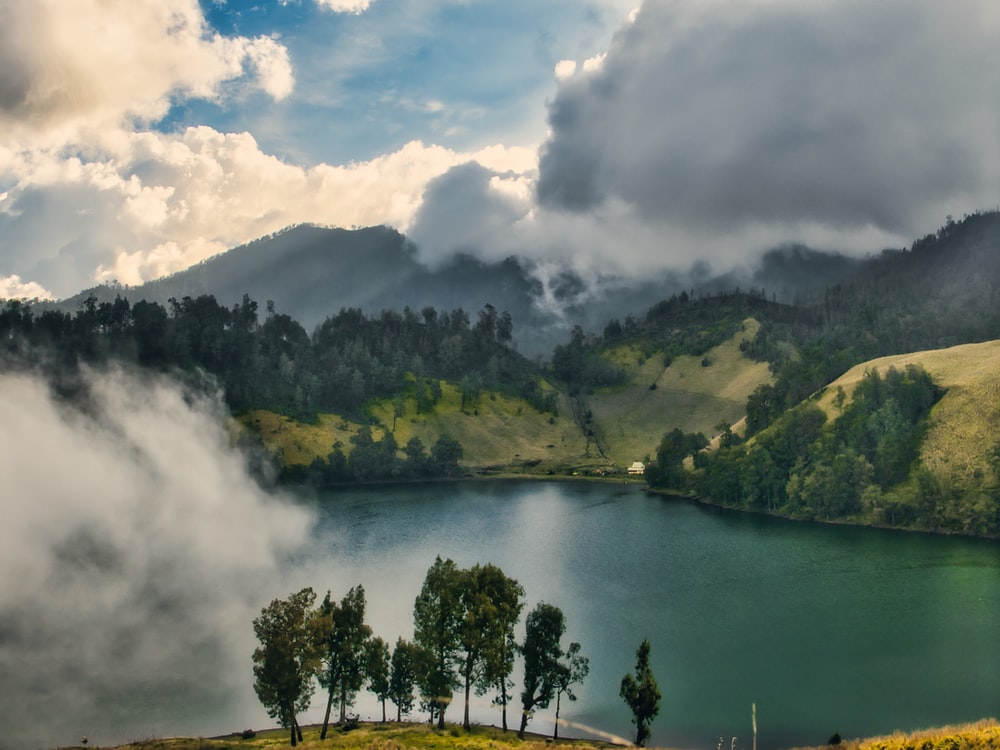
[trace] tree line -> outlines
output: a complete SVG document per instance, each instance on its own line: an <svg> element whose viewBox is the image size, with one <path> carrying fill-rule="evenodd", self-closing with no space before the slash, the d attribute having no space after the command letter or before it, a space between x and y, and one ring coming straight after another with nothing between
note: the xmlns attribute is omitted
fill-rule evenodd
<svg viewBox="0 0 1000 750"><path fill-rule="evenodd" d="M230 308L218 303L212 295L170 299L167 307L143 300L132 304L120 295L112 302L100 302L92 295L75 314L47 308L37 315L27 303L10 299L0 310L0 353L7 359L35 360L47 366L71 367L80 362L126 361L144 367L183 373L199 370L212 374L223 388L228 405L236 413L263 407L307 422L323 411L364 419L364 405L372 399L411 394L419 411L430 410L441 396L440 379L460 384L464 405L471 409L482 391L497 391L521 397L543 412L555 409L555 394L543 392L537 367L512 348L513 326L510 314L486 303L474 321L461 309L444 312L428 306L418 313L406 307L402 312L387 310L369 317L357 309L344 309L323 321L310 336L299 323L267 303L262 320L257 303L247 295Z"/></svg>
<svg viewBox="0 0 1000 750"><path fill-rule="evenodd" d="M508 731L507 708L514 698L512 676L517 656L523 658L523 684L520 693L521 716L517 735L522 739L533 712L555 703L555 735L557 739L561 700L575 701L574 685L582 684L589 673L589 661L578 642L561 645L566 626L562 610L542 601L526 616L524 641L518 642L514 632L524 606L524 588L495 565L487 564L464 569L438 556L428 571L413 606L414 640L398 638L392 648L365 623L365 588L356 585L337 603L329 592L317 607L315 590L308 587L269 604L252 623L259 644L252 654L255 692L270 716L288 731L292 747L303 739L297 716L309 708L317 685L325 691L326 704L320 737L326 739L334 706L338 708L340 725L348 729L353 722L348 712L361 688L367 687L379 700L385 722L387 701L394 702L398 722L418 705L441 730L445 727L445 714L458 691L463 697L463 727L469 731L471 694L489 695L501 712L503 731ZM637 653L636 674L623 677L619 692L632 711L639 745L649 736L649 724L658 712L660 695L649 664L649 642L644 640Z"/></svg>

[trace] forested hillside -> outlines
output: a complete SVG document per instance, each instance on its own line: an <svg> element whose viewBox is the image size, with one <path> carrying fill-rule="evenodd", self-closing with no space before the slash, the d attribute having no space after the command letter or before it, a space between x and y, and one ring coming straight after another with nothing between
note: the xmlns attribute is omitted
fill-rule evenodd
<svg viewBox="0 0 1000 750"><path fill-rule="evenodd" d="M269 301L262 310L249 294L229 307L208 294L171 297L165 302L87 296L73 312L11 300L0 311L3 367L40 367L72 395L66 374L79 366L116 362L173 374L198 387L222 387L228 406L247 429L244 435L266 446L287 478L323 483L481 473L612 474L645 457L651 483L744 507L805 517L835 518L983 534L997 534L997 448L982 426L1000 371L976 364L974 387L917 356L891 371L862 363L878 358L1000 338L1000 214L984 212L948 224L904 250L886 251L859 264L798 249L768 255L772 275L796 284L795 304L780 303L769 289L673 292L646 310L608 319L597 334L577 324L549 355L529 359L517 352L512 313L488 303L471 316L461 308L384 309L374 316L351 306L329 315L311 330ZM960 433L965 426L983 448L962 472L955 473L955 445L945 449L942 435ZM828 269L838 281L825 286L795 277L802 268ZM985 402L948 411L961 391ZM386 252L407 255L397 235ZM865 377L844 374L857 367L873 370ZM288 241L310 235L290 231Z"/></svg>

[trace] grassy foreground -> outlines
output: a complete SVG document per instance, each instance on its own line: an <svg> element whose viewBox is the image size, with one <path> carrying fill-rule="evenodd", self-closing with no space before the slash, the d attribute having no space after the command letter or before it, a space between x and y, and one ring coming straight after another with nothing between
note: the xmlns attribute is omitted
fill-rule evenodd
<svg viewBox="0 0 1000 750"><path fill-rule="evenodd" d="M503 733L499 728L474 726L471 732L466 732L456 725L440 731L424 723L390 723L383 724L361 724L351 732L341 732L335 726L325 741L319 741L319 728L309 727L303 731L304 741L297 746L303 750L457 750L538 750L556 745L564 750L591 750L616 747L608 742L581 740L560 740L556 742L536 735L519 741L514 731ZM845 740L836 745L823 746L828 750L963 750L1000 750L1000 723L993 719L972 723L857 740ZM289 747L288 734L285 730L268 730L246 740L237 735L214 738L175 738L151 740L122 746L116 750L274 750Z"/></svg>

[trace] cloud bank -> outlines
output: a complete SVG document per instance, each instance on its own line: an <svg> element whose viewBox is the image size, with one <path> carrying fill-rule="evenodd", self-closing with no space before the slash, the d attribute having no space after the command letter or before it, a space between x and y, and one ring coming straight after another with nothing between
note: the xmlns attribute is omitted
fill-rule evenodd
<svg viewBox="0 0 1000 750"><path fill-rule="evenodd" d="M606 53L581 62L562 60L555 69L559 90L549 106L550 134L540 149L534 200L507 226L519 245L538 255L645 273L651 268L683 268L698 260L726 269L780 243L803 242L826 249L865 252L901 246L943 224L945 216L997 205L1000 176L1000 99L1000 10L987 0L967 0L948 6L926 0L820 2L701 0L648 1L616 35ZM502 217L509 212L509 200L477 186L482 206L470 209L468 186L458 174L437 181L424 198L462 208L447 215L456 227L452 246L472 244L462 215ZM499 252L497 226L488 222L480 243ZM418 219L414 227L419 239L447 242ZM440 231L441 206L424 205L423 216ZM464 196L442 194L448 181L465 190Z"/></svg>
<svg viewBox="0 0 1000 750"><path fill-rule="evenodd" d="M547 136L540 122L536 144L502 145L459 151L414 140L389 153L347 164L303 164L263 150L250 132L222 132L207 125L163 133L154 126L173 107L200 99L224 106L263 93L277 103L292 96L297 73L281 38L220 35L208 27L196 0L118 2L109 14L89 0L68 9L54 0L0 7L0 56L7 72L0 84L0 278L9 290L67 296L94 282L135 284L177 270L229 248L301 221L338 226L387 224L410 234L429 263L461 250L492 260L515 254L544 266L567 266L592 274L647 275L652 271L746 266L765 250L790 241L857 254L906 245L956 215L997 205L1000 182L1000 12L990 0L962 0L948 6L927 0L816 0L649 0L630 16L605 49L554 64ZM325 6L347 16L370 10L363 1L341 0Z"/></svg>
<svg viewBox="0 0 1000 750"><path fill-rule="evenodd" d="M0 443L0 475L3 479L4 522L0 527L0 669L3 681L0 720L5 748L76 745L81 735L101 744L181 732L227 731L238 727L218 727L219 716L240 716L259 725L267 721L251 690L250 656L255 642L249 622L271 598L288 595L278 571L306 540L311 520L302 510L265 495L249 478L241 458L229 445L218 404L191 396L167 381L113 372L86 376L85 396L76 407L57 398L41 380L24 375L0 374L0 417L5 427Z"/></svg>

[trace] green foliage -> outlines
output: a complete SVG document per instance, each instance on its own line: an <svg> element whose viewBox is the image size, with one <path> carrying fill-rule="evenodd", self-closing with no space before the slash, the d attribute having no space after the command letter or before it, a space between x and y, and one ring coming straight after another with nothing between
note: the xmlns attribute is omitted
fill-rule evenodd
<svg viewBox="0 0 1000 750"><path fill-rule="evenodd" d="M437 719L439 728L444 729L444 714L452 699L453 690L457 683L455 671L459 661L460 635L464 613L461 598L463 575L452 560L443 560L438 556L428 572L414 604L414 640L424 654L421 667L418 671L417 680L424 704Z"/></svg>
<svg viewBox="0 0 1000 750"><path fill-rule="evenodd" d="M524 685L521 693L522 715L518 736L522 739L528 722L535 708L547 708L555 694L560 674L560 659L562 655L560 641L565 629L564 616L560 608L541 602L527 615L525 640L521 648L524 660Z"/></svg>
<svg viewBox="0 0 1000 750"><path fill-rule="evenodd" d="M942 523L933 510L944 495L928 475L917 472L911 489L905 491L926 429L926 416L942 393L925 371L911 364L902 371L891 368L883 375L872 369L855 389L850 403L838 396L842 411L836 420L827 425L825 413L810 402L783 413L749 443L721 448L714 456L701 458L697 489L702 494L728 505L790 514L795 517L833 519L870 513L877 522L938 528Z"/></svg>
<svg viewBox="0 0 1000 750"><path fill-rule="evenodd" d="M578 683L582 683L589 673L589 659L581 654L581 647L579 643L571 642L564 655L566 660L559 663L555 687L556 706L553 739L558 739L558 732L561 698L564 694L571 701L576 701L576 696L571 687Z"/></svg>
<svg viewBox="0 0 1000 750"><path fill-rule="evenodd" d="M653 486L682 491L690 486L690 476L683 466L684 459L695 454L708 445L708 441L702 433L685 434L678 427L665 434L657 448L655 464L647 466L645 475L649 483Z"/></svg>
<svg viewBox="0 0 1000 750"><path fill-rule="evenodd" d="M6 354L51 360L50 355L30 354L37 349L56 352L60 366L117 360L181 372L208 371L223 386L228 404L236 413L258 407L307 421L321 411L361 418L368 400L413 395L420 411L429 411L441 396L440 379L456 381L469 377L484 388L525 397L537 408L548 411L553 405L540 395L538 368L511 348L513 328L510 316L486 305L474 327L463 310L441 313L427 307L420 316L407 308L403 312L385 311L371 319L357 309L345 309L321 323L310 338L301 325L268 303L263 323L259 319L257 303L246 296L230 309L218 304L210 294L196 297L171 298L167 308L143 300L132 307L124 297L100 303L92 296L75 315L49 310L36 318L28 305L12 300L0 311L0 334L4 335Z"/></svg>
<svg viewBox="0 0 1000 750"><path fill-rule="evenodd" d="M291 744L295 747L297 738L296 714L308 708L314 689L313 678L320 666L321 654L317 648L316 623L312 609L316 593L310 588L305 588L283 600L275 599L253 621L254 632L260 644L253 652L254 689L269 715L291 731Z"/></svg>
<svg viewBox="0 0 1000 750"><path fill-rule="evenodd" d="M375 636L366 641L364 673L370 690L379 699L382 709L382 721L386 722L386 709L385 704L390 696L390 653L388 645L381 637Z"/></svg>
<svg viewBox="0 0 1000 750"><path fill-rule="evenodd" d="M399 636L391 655L389 689L388 696L397 707L397 721L401 721L403 716L412 711L414 701L413 689L417 679L417 666L418 654L415 645Z"/></svg>
<svg viewBox="0 0 1000 750"><path fill-rule="evenodd" d="M644 639L636 652L635 677L627 673L622 679L620 687L620 695L633 713L633 723L637 726L635 744L642 747L650 734L650 724L658 714L661 695L650 665L649 659L651 647L649 641Z"/></svg>
<svg viewBox="0 0 1000 750"><path fill-rule="evenodd" d="M517 581L507 577L500 568L491 564L477 565L468 570L463 570L460 594L462 607L462 619L459 630L459 646L460 652L459 671L465 687L465 707L463 725L466 730L470 729L470 691L474 686L480 695L500 685L505 722L506 692L505 686L513 667L514 626L519 619L523 603L524 590Z"/></svg>
<svg viewBox="0 0 1000 750"><path fill-rule="evenodd" d="M336 698L339 703L341 724L347 719L346 710L353 702L356 693L363 686L373 630L364 622L366 605L364 588L359 585L352 588L337 605L328 591L318 611L317 644L322 657L322 666L318 673L319 683L329 692L322 734L325 739L332 704Z"/></svg>

